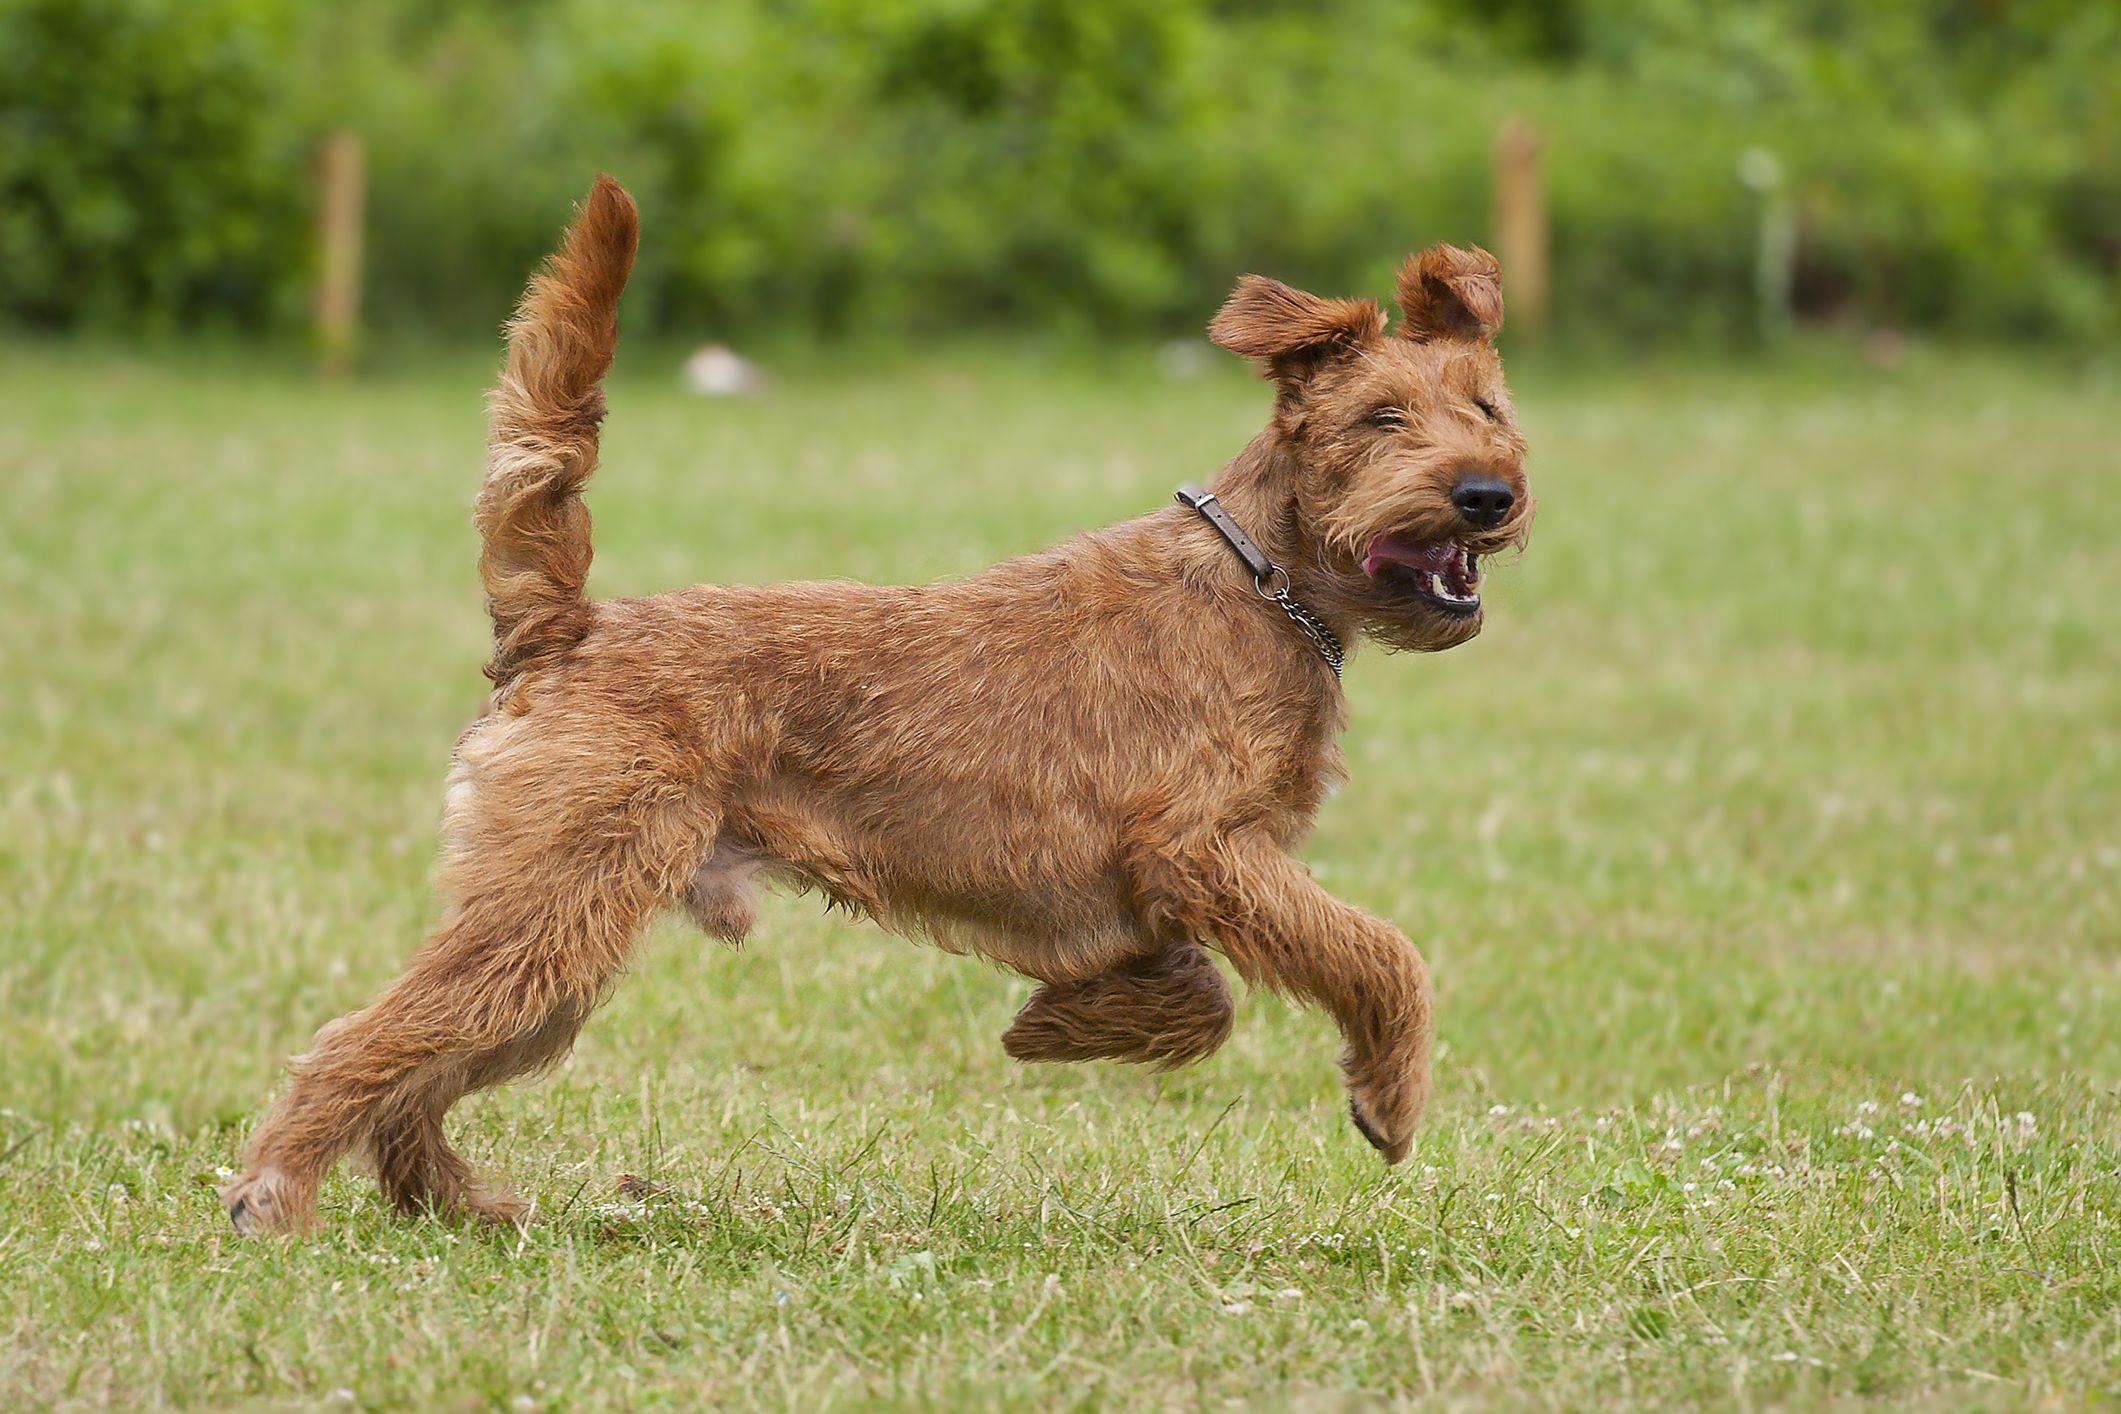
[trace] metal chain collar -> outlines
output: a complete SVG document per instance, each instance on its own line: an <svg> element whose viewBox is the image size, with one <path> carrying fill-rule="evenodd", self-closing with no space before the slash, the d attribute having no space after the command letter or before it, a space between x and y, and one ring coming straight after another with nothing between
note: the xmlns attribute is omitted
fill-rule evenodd
<svg viewBox="0 0 2121 1414"><path fill-rule="evenodd" d="M1191 485L1179 487L1175 499L1198 513L1211 524L1253 573L1255 591L1278 606L1314 646L1339 680L1343 671L1346 649L1337 634L1319 617L1293 597L1289 574L1265 555L1221 505L1213 493Z"/></svg>
<svg viewBox="0 0 2121 1414"><path fill-rule="evenodd" d="M1265 587L1267 580L1255 580L1255 587L1262 595L1277 603L1288 617L1314 645L1333 672L1337 680L1342 678L1345 659L1345 648L1340 638L1325 622L1294 598L1286 585L1287 575L1276 567L1276 572L1282 574L1283 586L1270 593Z"/></svg>

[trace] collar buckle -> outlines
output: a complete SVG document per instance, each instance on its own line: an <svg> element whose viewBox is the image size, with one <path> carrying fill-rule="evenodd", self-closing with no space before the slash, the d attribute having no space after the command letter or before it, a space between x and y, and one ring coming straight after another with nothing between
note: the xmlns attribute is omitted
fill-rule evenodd
<svg viewBox="0 0 2121 1414"><path fill-rule="evenodd" d="M1277 604L1312 644L1334 673L1336 681L1342 677L1346 648L1336 633L1320 618L1292 596L1293 581L1285 569L1273 562L1231 517L1213 493L1191 484L1178 488L1175 499L1205 518L1252 572L1255 590L1261 597Z"/></svg>

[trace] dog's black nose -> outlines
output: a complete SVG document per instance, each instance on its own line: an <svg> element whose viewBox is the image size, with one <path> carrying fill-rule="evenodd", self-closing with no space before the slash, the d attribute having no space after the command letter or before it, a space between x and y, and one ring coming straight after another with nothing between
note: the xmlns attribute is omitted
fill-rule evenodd
<svg viewBox="0 0 2121 1414"><path fill-rule="evenodd" d="M1451 502L1470 527L1477 529L1487 529L1501 524L1507 517L1514 503L1514 495L1505 482L1493 476L1469 476L1459 480L1453 487L1450 496Z"/></svg>

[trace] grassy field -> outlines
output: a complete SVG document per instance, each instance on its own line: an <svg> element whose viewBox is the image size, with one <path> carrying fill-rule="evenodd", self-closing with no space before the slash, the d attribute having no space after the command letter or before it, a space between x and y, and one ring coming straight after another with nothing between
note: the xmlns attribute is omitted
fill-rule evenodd
<svg viewBox="0 0 2121 1414"><path fill-rule="evenodd" d="M520 1236L394 1219L357 1174L335 1178L314 1240L240 1243L211 1194L287 1054L394 972L431 917L430 858L450 740L480 699L484 634L466 512L480 466L482 360L395 368L335 389L257 361L13 348L0 359L0 1403L694 1404L1329 1405L1356 1400L2072 1403L2121 1397L2121 476L2114 376L1931 352L1891 375L1827 354L1801 366L1529 370L1517 382L1544 512L1526 558L1497 572L1486 636L1438 659L1361 654L1349 670L1351 784L1327 807L1307 856L1329 888L1397 920L1427 951L1439 988L1439 1097L1413 1160L1387 1173L1345 1121L1328 1022L1256 996L1221 1054L1182 1074L1013 1067L996 1040L1027 984L779 899L740 954L666 921L556 1077L467 1103L457 1132L542 1205ZM1147 355L1109 367L996 350L883 369L818 357L746 406L687 400L649 349L624 352L595 507L600 593L640 593L700 579L947 576L1157 504L1236 450L1262 417L1266 390L1235 371L1171 383Z"/></svg>

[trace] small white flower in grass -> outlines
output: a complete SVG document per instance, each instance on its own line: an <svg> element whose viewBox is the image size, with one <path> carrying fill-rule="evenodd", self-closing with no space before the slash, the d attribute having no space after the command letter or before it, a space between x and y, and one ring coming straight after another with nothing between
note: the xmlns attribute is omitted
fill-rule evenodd
<svg viewBox="0 0 2121 1414"><path fill-rule="evenodd" d="M236 1176L236 1171L230 1167L223 1165L215 1167L214 1173L217 1179L225 1181L231 1179Z"/></svg>
<svg viewBox="0 0 2121 1414"><path fill-rule="evenodd" d="M1468 1309L1477 1304L1477 1298L1471 1291L1461 1290L1449 1295L1448 1304L1455 1309Z"/></svg>
<svg viewBox="0 0 2121 1414"><path fill-rule="evenodd" d="M1866 1116L1878 1114L1880 1108L1879 1104L1872 1100L1864 1100L1856 1108L1858 1114Z"/></svg>
<svg viewBox="0 0 2121 1414"><path fill-rule="evenodd" d="M1300 1299L1304 1294L1302 1290L1294 1287L1288 1287L1280 1290L1277 1294L1279 1299L1288 1300Z"/></svg>
<svg viewBox="0 0 2121 1414"><path fill-rule="evenodd" d="M1362 1332L1370 1329L1369 1323L1366 1319L1358 1317L1350 1320L1347 1325L1347 1329L1352 1332Z"/></svg>
<svg viewBox="0 0 2121 1414"><path fill-rule="evenodd" d="M106 1194L109 1201L115 1204L122 1204L129 1201L129 1194L123 1185L118 1183L113 1183L107 1186Z"/></svg>
<svg viewBox="0 0 2121 1414"><path fill-rule="evenodd" d="M92 1236L85 1239L82 1244L83 1249L90 1252L99 1252L103 1250L105 1245L101 1239Z"/></svg>
<svg viewBox="0 0 2121 1414"><path fill-rule="evenodd" d="M1489 1192L1484 1195L1484 1201L1491 1203L1496 1203L1502 1201L1503 1195L1498 1192Z"/></svg>
<svg viewBox="0 0 2121 1414"><path fill-rule="evenodd" d="M1043 1285L1046 1290L1058 1290L1062 1285L1062 1280L1057 1273L1048 1273L1044 1279Z"/></svg>
<svg viewBox="0 0 2121 1414"><path fill-rule="evenodd" d="M341 1386L333 1389L328 1393L325 1400L326 1404L352 1404L356 1402L356 1395L352 1389Z"/></svg>
<svg viewBox="0 0 2121 1414"><path fill-rule="evenodd" d="M1510 1108L1507 1104L1496 1103L1489 1108L1488 1113L1491 1117L1497 1117L1504 1116L1510 1113Z"/></svg>
<svg viewBox="0 0 2121 1414"><path fill-rule="evenodd" d="M2026 1111L2018 1111L2012 1119L2019 1134L2028 1137L2037 1131L2037 1120L2033 1113Z"/></svg>
<svg viewBox="0 0 2121 1414"><path fill-rule="evenodd" d="M1899 1102L1903 1108L1919 1108L1923 1102L1920 1096L1911 1091L1903 1091L1899 1097Z"/></svg>
<svg viewBox="0 0 2121 1414"><path fill-rule="evenodd" d="M1225 1302L1221 1308L1226 1314L1234 1316L1242 1316L1248 1314L1251 1309L1250 1302L1240 1301Z"/></svg>
<svg viewBox="0 0 2121 1414"><path fill-rule="evenodd" d="M514 1396L510 1402L510 1408L515 1411L531 1411L537 1409L537 1404L534 1398L527 1393Z"/></svg>

